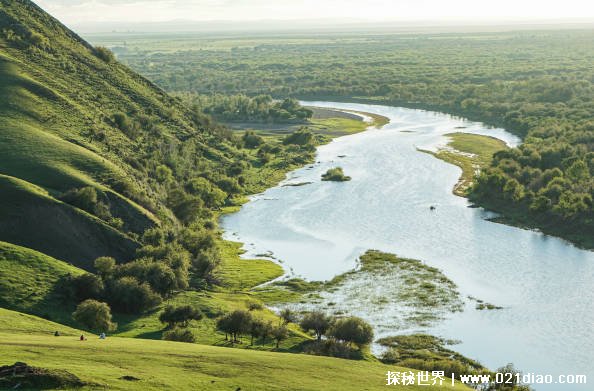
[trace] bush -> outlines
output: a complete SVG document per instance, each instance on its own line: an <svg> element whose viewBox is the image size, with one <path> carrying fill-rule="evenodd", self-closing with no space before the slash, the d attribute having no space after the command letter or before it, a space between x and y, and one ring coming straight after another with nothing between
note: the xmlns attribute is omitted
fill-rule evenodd
<svg viewBox="0 0 594 391"><path fill-rule="evenodd" d="M98 201L98 197L97 192L94 188L90 186L86 186L78 189L72 189L67 192L61 196L61 200L80 209L82 209L92 214L95 214L96 208Z"/></svg>
<svg viewBox="0 0 594 391"><path fill-rule="evenodd" d="M187 305L176 307L170 305L165 308L165 310L160 314L159 319L162 323L166 323L170 328L176 325L180 325L183 327L187 327L190 320L199 320L203 318L203 315L201 311L191 306Z"/></svg>
<svg viewBox="0 0 594 391"><path fill-rule="evenodd" d="M186 328L174 328L174 329L164 332L162 338L164 340L181 342L192 343L196 342L196 338L192 331Z"/></svg>
<svg viewBox="0 0 594 391"><path fill-rule="evenodd" d="M345 176L342 168L340 167L335 167L335 168L328 169L326 173L322 175L322 180L325 181L340 181L338 182L346 181L350 181L352 177L348 176Z"/></svg>
<svg viewBox="0 0 594 391"><path fill-rule="evenodd" d="M363 353L358 349L353 347L349 344L334 340L333 338L319 342L311 342L304 347L304 353L309 354L336 357L346 359L354 359L358 360L363 359Z"/></svg>
<svg viewBox="0 0 594 391"><path fill-rule="evenodd" d="M303 146L308 145L314 145L314 134L306 128L302 128L286 136L283 140L283 144L288 145L290 144Z"/></svg>
<svg viewBox="0 0 594 391"><path fill-rule="evenodd" d="M262 144L264 143L264 139L253 131L246 131L242 137L243 144L245 148L252 149L256 148Z"/></svg>
<svg viewBox="0 0 594 391"><path fill-rule="evenodd" d="M384 352L381 356L381 361L386 364L394 364L400 361L400 355L397 349L393 348L390 348Z"/></svg>
<svg viewBox="0 0 594 391"><path fill-rule="evenodd" d="M218 208L224 205L224 203L227 197L227 194L216 186L206 179L202 177L197 177L190 180L187 186L187 191L191 194L200 197L206 206L210 208Z"/></svg>
<svg viewBox="0 0 594 391"><path fill-rule="evenodd" d="M95 56L107 63L110 63L115 62L115 57L112 51L105 47L101 46L97 46L96 48L95 46L94 52Z"/></svg>
<svg viewBox="0 0 594 391"><path fill-rule="evenodd" d="M110 282L109 296L109 300L113 307L120 311L127 313L139 313L154 307L161 302L161 298L154 292L150 288L149 284L145 283L141 283L133 277L124 277Z"/></svg>
<svg viewBox="0 0 594 391"><path fill-rule="evenodd" d="M94 266L98 274L104 278L112 273L115 269L116 263L115 259L111 257L100 257L94 260Z"/></svg>
<svg viewBox="0 0 594 391"><path fill-rule="evenodd" d="M117 328L117 324L112 322L112 317L110 307L105 303L89 299L81 303L77 306L76 310L72 315L75 320L87 328L99 332L107 332L115 330Z"/></svg>
<svg viewBox="0 0 594 391"><path fill-rule="evenodd" d="M362 319L357 317L350 317L348 318L338 319L330 329L329 334L336 339L348 343L353 343L361 347L370 343L373 341L374 334L371 325L366 322Z"/></svg>
<svg viewBox="0 0 594 391"><path fill-rule="evenodd" d="M66 277L66 279L63 283L63 285L68 292L66 296L78 302L88 299L98 299L102 297L104 290L104 285L102 279L95 275L90 273L85 273L78 276L72 276Z"/></svg>

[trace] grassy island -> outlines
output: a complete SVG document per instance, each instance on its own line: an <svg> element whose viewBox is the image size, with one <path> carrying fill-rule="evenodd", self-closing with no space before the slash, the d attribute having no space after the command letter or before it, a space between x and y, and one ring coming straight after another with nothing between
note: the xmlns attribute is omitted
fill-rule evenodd
<svg viewBox="0 0 594 391"><path fill-rule="evenodd" d="M345 176L342 168L340 167L336 167L334 168L328 169L326 173L322 175L322 181L332 181L339 182L350 181L352 177L348 176Z"/></svg>

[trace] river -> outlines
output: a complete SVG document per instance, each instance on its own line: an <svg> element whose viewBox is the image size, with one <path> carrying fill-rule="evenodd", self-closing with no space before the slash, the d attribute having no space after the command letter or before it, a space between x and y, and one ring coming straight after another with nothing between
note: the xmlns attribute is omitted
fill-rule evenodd
<svg viewBox="0 0 594 391"><path fill-rule="evenodd" d="M302 102L307 105L362 111L384 115L391 120L385 127L339 138L318 149L317 163L291 172L283 183L313 182L303 186L277 186L255 196L237 213L223 217L222 224L226 238L246 243L247 256L269 252L282 261L288 273L312 280L325 280L353 268L359 255L368 249L376 249L423 261L439 268L457 284L463 297L470 295L503 307L502 310L478 311L469 303L464 312L451 314L444 320L421 331L462 341L452 348L494 369L511 362L524 372L540 374L585 374L594 381L594 252L581 250L563 240L538 233L487 221L489 213L479 208L469 208L468 200L451 194L461 170L416 149L434 149L448 141L444 134L458 131L495 136L515 147L521 140L502 129L491 129L482 124L439 113L386 106L328 102ZM353 179L348 183L321 182L320 177L327 169L339 165ZM536 386L535 388L560 390L589 389L585 386ZM378 327L378 320L364 312L359 314ZM408 331L394 326L391 334ZM436 211L429 211L430 205L436 205Z"/></svg>

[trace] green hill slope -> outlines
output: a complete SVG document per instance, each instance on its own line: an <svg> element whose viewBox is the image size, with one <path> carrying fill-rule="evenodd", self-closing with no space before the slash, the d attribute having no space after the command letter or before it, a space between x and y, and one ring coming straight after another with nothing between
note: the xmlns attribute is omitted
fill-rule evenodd
<svg viewBox="0 0 594 391"><path fill-rule="evenodd" d="M126 259L134 251L138 244L104 222L88 213L57 200L41 188L16 178L0 175L0 238L5 241L32 248L59 258L73 261L81 267L89 270L92 266L92 260L103 255L109 255L119 259Z"/></svg>
<svg viewBox="0 0 594 391"><path fill-rule="evenodd" d="M162 341L143 340L124 338L111 338L100 340L94 336L83 342L77 339L78 332L34 317L0 309L0 349L3 353L0 359L0 365L12 364L18 360L37 367L65 370L94 385L84 389L137 390L240 390L261 391L284 390L342 390L347 391L384 390L387 371L405 371L406 369L373 362L345 360L317 356L263 352ZM430 390L443 388L426 386L389 386L394 390ZM55 337L51 334L58 329L63 336ZM448 389L467 389L458 384L453 388L447 385ZM13 332L18 327L22 332ZM14 333L7 334L7 328Z"/></svg>
<svg viewBox="0 0 594 391"><path fill-rule="evenodd" d="M134 257L137 238L147 229L157 225L177 225L177 220L168 204L168 188L155 178L157 170L167 167L180 185L198 171L224 177L227 167L239 159L239 153L232 143L217 133L217 125L204 125L201 118L148 81L113 59L110 52L91 46L29 0L1 0L0 5L0 174L5 175L0 182L0 192L4 200L0 217L0 240L21 244L88 269L93 259L107 254L124 261ZM97 196L96 205L89 208L70 202L73 207L85 209L85 214L57 202L82 188L94 189ZM45 193L26 190L38 185ZM17 193L14 184L20 180Z"/></svg>
<svg viewBox="0 0 594 391"><path fill-rule="evenodd" d="M16 310L22 312L32 313L66 323L71 323L71 314L74 309L74 302L69 305L63 302L56 290L57 284L61 277L68 275L81 275L82 270L36 251L0 241L0 307Z"/></svg>

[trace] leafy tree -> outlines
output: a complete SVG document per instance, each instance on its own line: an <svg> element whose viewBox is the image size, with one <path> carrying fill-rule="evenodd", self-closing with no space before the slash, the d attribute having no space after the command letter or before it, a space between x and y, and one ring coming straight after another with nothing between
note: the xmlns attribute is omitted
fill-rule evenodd
<svg viewBox="0 0 594 391"><path fill-rule="evenodd" d="M187 185L187 189L190 194L200 197L206 206L210 208L218 208L224 205L224 203L227 197L227 194L205 178L201 177L191 179Z"/></svg>
<svg viewBox="0 0 594 391"><path fill-rule="evenodd" d="M273 338L276 342L276 348L278 349L282 341L287 339L289 335L289 333L288 329L285 324L280 326L272 328L271 334Z"/></svg>
<svg viewBox="0 0 594 391"><path fill-rule="evenodd" d="M94 260L94 266L96 270L98 274L103 278L105 278L111 274L115 270L116 263L115 259L111 257L100 257Z"/></svg>
<svg viewBox="0 0 594 391"><path fill-rule="evenodd" d="M288 308L286 308L281 311L279 315L281 320L282 320L283 324L294 323L297 321L297 314L292 310Z"/></svg>
<svg viewBox="0 0 594 391"><path fill-rule="evenodd" d="M69 278L67 284L71 292L69 295L77 301L80 301L88 299L98 299L102 297L104 290L104 284L100 277L91 273L83 273L83 274Z"/></svg>
<svg viewBox="0 0 594 391"><path fill-rule="evenodd" d="M160 322L165 323L170 327L175 327L173 326L179 325L182 327L187 327L188 323L192 320L199 320L203 318L203 315L201 311L189 305L187 305L176 307L168 305L160 315L159 318Z"/></svg>
<svg viewBox="0 0 594 391"><path fill-rule="evenodd" d="M340 341L356 344L360 347L368 344L372 342L374 335L372 327L362 319L357 317L349 317L336 320L329 331L329 335Z"/></svg>
<svg viewBox="0 0 594 391"><path fill-rule="evenodd" d="M314 332L318 341L320 341L322 337L328 330L332 326L333 318L320 311L313 311L305 314L301 320L300 325L302 329L306 331L310 331Z"/></svg>
<svg viewBox="0 0 594 391"><path fill-rule="evenodd" d="M247 311L243 310L236 310L232 312L227 314L220 318L217 322L217 329L225 333L226 338L228 334L232 343L237 342L239 337L243 334L249 332L251 324L253 320L251 313Z"/></svg>
<svg viewBox="0 0 594 391"><path fill-rule="evenodd" d="M77 306L76 310L72 315L75 320L89 329L100 332L107 332L115 330L117 328L117 324L112 322L112 317L110 307L105 303L90 299L84 301Z"/></svg>
<svg viewBox="0 0 594 391"><path fill-rule="evenodd" d="M141 283L133 277L123 277L109 282L109 293L108 300L113 307L119 311L127 313L140 313L156 306L161 302L161 298L153 291L148 283Z"/></svg>

